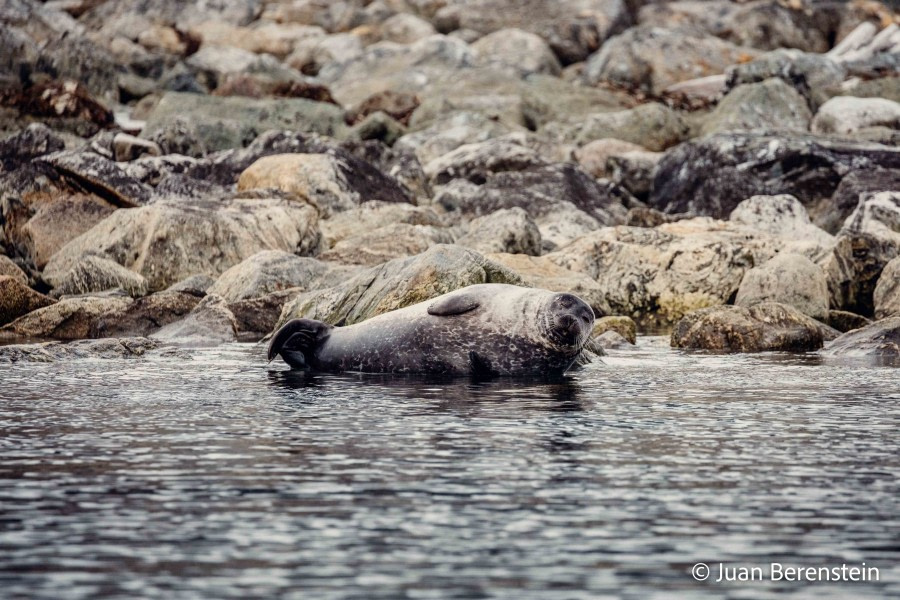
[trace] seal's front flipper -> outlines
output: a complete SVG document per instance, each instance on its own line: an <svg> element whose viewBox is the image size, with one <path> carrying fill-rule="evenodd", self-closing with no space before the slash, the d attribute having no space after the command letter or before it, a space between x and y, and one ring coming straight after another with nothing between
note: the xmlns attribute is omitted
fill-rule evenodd
<svg viewBox="0 0 900 600"><path fill-rule="evenodd" d="M471 294L463 292L439 299L428 306L427 313L433 316L448 316L466 313L479 307L481 303Z"/></svg>
<svg viewBox="0 0 900 600"><path fill-rule="evenodd" d="M473 351L469 352L470 373L473 378L478 379L490 379L495 377L500 374L491 366L490 362Z"/></svg>
<svg viewBox="0 0 900 600"><path fill-rule="evenodd" d="M275 356L280 355L293 369L307 369L310 365L310 360L315 350L327 337L332 326L322 322L309 319L293 319L280 328L273 337L268 348L268 361L273 360Z"/></svg>

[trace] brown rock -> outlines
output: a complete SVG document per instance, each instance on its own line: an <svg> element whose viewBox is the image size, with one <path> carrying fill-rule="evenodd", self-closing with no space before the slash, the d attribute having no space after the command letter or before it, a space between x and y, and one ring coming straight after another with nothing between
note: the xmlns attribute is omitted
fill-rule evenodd
<svg viewBox="0 0 900 600"><path fill-rule="evenodd" d="M300 287L273 292L261 297L256 298L244 299L228 304L228 309L234 314L240 339L247 341L260 338L274 330L284 305L304 290Z"/></svg>
<svg viewBox="0 0 900 600"><path fill-rule="evenodd" d="M111 337L146 336L169 324L185 316L200 302L201 298L190 293L166 290L139 299L128 305L122 310L114 310L99 317L90 329L90 337L102 338Z"/></svg>
<svg viewBox="0 0 900 600"><path fill-rule="evenodd" d="M872 322L870 319L850 312L838 310L829 310L827 315L823 322L829 326L843 333L866 326Z"/></svg>
<svg viewBox="0 0 900 600"><path fill-rule="evenodd" d="M11 259L4 255L0 255L0 277L11 277L26 286L28 282L28 277Z"/></svg>
<svg viewBox="0 0 900 600"><path fill-rule="evenodd" d="M111 297L89 296L67 298L29 313L3 327L0 331L20 337L69 340L88 338L98 319L106 313L123 311L133 301L126 297Z"/></svg>
<svg viewBox="0 0 900 600"><path fill-rule="evenodd" d="M8 276L0 276L0 325L5 325L26 314L54 303L53 300L31 289L19 278Z"/></svg>
<svg viewBox="0 0 900 600"><path fill-rule="evenodd" d="M35 214L22 228L23 239L37 269L43 269L52 256L67 243L88 230L114 211L115 207L97 196L88 194L74 194L38 204Z"/></svg>
<svg viewBox="0 0 900 600"><path fill-rule="evenodd" d="M352 125L360 122L369 115L379 111L388 115L405 126L409 126L410 117L420 103L418 97L414 94L386 90L368 97L347 113L347 122Z"/></svg>
<svg viewBox="0 0 900 600"><path fill-rule="evenodd" d="M598 337L609 331L615 332L631 344L636 344L636 324L632 319L626 316L608 316L596 319L592 333L592 337Z"/></svg>

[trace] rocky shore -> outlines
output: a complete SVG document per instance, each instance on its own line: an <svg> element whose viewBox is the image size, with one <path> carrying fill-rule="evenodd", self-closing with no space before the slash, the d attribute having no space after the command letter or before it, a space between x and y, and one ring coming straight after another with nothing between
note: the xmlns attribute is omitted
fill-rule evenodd
<svg viewBox="0 0 900 600"><path fill-rule="evenodd" d="M672 347L732 352L816 351L835 356L900 356L900 15L888 5L869 0L642 1L634 0L228 0L200 3L179 0L7 0L0 9L0 341L0 360L50 360L75 356L137 356L164 348L260 339L289 318L306 317L347 325L472 284L507 283L577 293L598 315L593 349L629 347L637 331L671 331Z"/></svg>

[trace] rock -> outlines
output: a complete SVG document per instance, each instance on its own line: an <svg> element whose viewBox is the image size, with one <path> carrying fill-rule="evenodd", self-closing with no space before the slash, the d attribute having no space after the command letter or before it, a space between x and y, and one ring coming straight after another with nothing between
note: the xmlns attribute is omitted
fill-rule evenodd
<svg viewBox="0 0 900 600"><path fill-rule="evenodd" d="M850 135L868 127L885 127L896 130L900 128L900 103L882 98L856 98L848 96L837 96L824 103L819 109L811 125L812 132L826 134Z"/></svg>
<svg viewBox="0 0 900 600"><path fill-rule="evenodd" d="M478 143L507 134L517 127L499 122L481 113L470 111L460 111L444 116L413 132L407 133L397 140L393 148L413 152L423 165L449 153L462 145Z"/></svg>
<svg viewBox="0 0 900 600"><path fill-rule="evenodd" d="M583 85L578 81L569 81L545 74L533 74L517 84L517 94L521 99L521 110L525 120L525 124L529 129L542 131L550 122L571 122L603 111L618 111L634 106L634 99L621 90L588 87Z"/></svg>
<svg viewBox="0 0 900 600"><path fill-rule="evenodd" d="M831 198L842 179L853 171L877 168L900 169L900 149L872 143L833 140L798 134L783 136L749 132L718 134L686 142L666 153L659 164L648 204L667 213L688 213L724 218L743 200L755 195L792 194L808 209L813 222L820 226L834 221L836 209Z"/></svg>
<svg viewBox="0 0 900 600"><path fill-rule="evenodd" d="M315 210L308 205L279 199L242 199L238 198L181 204L161 202L141 208L118 210L64 247L51 258L44 271L44 276L53 286L86 255L92 254L108 258L144 276L151 292L163 289L186 277L200 273L216 277L232 266L262 250L282 250L303 255L313 254L319 250L320 238Z"/></svg>
<svg viewBox="0 0 900 600"><path fill-rule="evenodd" d="M689 128L676 112L661 104L651 102L628 110L591 114L570 123L548 125L545 129L554 138L579 145L584 145L592 141L605 138L612 138L641 145L650 150L661 151L682 141L688 137Z"/></svg>
<svg viewBox="0 0 900 600"><path fill-rule="evenodd" d="M71 80L42 82L33 84L19 90L18 86L6 89L0 88L0 105L6 113L13 112L16 116L16 121L37 118L56 129L72 133L82 137L90 136L112 125L114 121L113 113L103 104L98 101L79 83Z"/></svg>
<svg viewBox="0 0 900 600"><path fill-rule="evenodd" d="M417 256L394 259L382 265L373 267L338 285L327 289L303 293L284 307L279 325L292 318L306 317L333 324L350 325L374 316L420 302L466 286L482 283L498 283L521 284L521 278L505 267L487 259L475 251L451 245L437 245Z"/></svg>
<svg viewBox="0 0 900 600"><path fill-rule="evenodd" d="M833 90L841 86L847 74L845 67L820 54L806 53L792 49L778 49L760 56L754 60L729 67L726 72L726 89L730 90L741 85L761 82L774 77L779 77L798 91L806 98L814 110L833 95Z"/></svg>
<svg viewBox="0 0 900 600"><path fill-rule="evenodd" d="M354 124L358 123L368 116L380 111L388 115L405 126L409 124L410 117L420 104L419 98L415 94L403 93L388 90L371 95L347 113L347 123Z"/></svg>
<svg viewBox="0 0 900 600"><path fill-rule="evenodd" d="M23 271L10 259L7 256L0 254L0 277L8 277L22 284L27 286L28 282L28 278L24 271Z"/></svg>
<svg viewBox="0 0 900 600"><path fill-rule="evenodd" d="M447 4L436 12L435 21L439 30L469 29L484 34L508 28L519 28L536 34L547 41L562 63L567 64L581 61L601 46L608 37L627 23L628 17L626 4L620 0L560 0L550 3L539 0L524 0L513 3L503 0L458 0Z"/></svg>
<svg viewBox="0 0 900 600"><path fill-rule="evenodd" d="M207 291L216 281L216 279L205 274L197 274L188 277L168 287L165 291L176 292L183 292L201 298L206 295Z"/></svg>
<svg viewBox="0 0 900 600"><path fill-rule="evenodd" d="M412 14L406 13L398 13L384 21L381 25L381 35L382 39L401 44L410 44L433 35L437 33L431 23Z"/></svg>
<svg viewBox="0 0 900 600"><path fill-rule="evenodd" d="M362 203L359 207L335 214L320 223L324 241L326 247L331 247L345 239L358 236L390 225L399 224L419 225L441 227L445 225L435 211L429 208L415 206L410 204L371 201Z"/></svg>
<svg viewBox="0 0 900 600"><path fill-rule="evenodd" d="M253 255L224 272L206 292L210 294L215 294L224 298L226 302L233 303L243 300L257 298L289 288L301 291L318 289L335 285L353 274L354 270L325 263L314 258L297 256L291 253L277 250L266 250Z"/></svg>
<svg viewBox="0 0 900 600"><path fill-rule="evenodd" d="M736 306L750 307L763 302L776 302L794 307L804 314L819 320L824 320L827 315L829 295L826 278L823 270L803 255L782 252L765 263L746 272L739 288L734 302Z"/></svg>
<svg viewBox="0 0 900 600"><path fill-rule="evenodd" d="M426 175L433 184L440 185L445 184L454 179L465 179L478 183L483 183L489 175L507 171L522 171L546 165L547 161L540 157L535 150L507 138L495 138L483 142L463 145L427 163L423 167Z"/></svg>
<svg viewBox="0 0 900 600"><path fill-rule="evenodd" d="M231 46L259 54L270 54L282 60L293 51L298 45L306 41L324 38L327 33L320 27L291 23L279 23L258 21L251 27L241 27L216 20L196 24L189 32L202 39L202 45L223 46Z"/></svg>
<svg viewBox="0 0 900 600"><path fill-rule="evenodd" d="M22 130L0 140L0 164L5 169L11 171L26 162L44 155L63 150L65 146L64 140L42 123L32 123Z"/></svg>
<svg viewBox="0 0 900 600"><path fill-rule="evenodd" d="M603 138L594 140L575 150L574 157L584 170L597 178L609 176L611 170L608 166L608 159L614 156L618 156L626 153L646 151L643 146L613 138Z"/></svg>
<svg viewBox="0 0 900 600"><path fill-rule="evenodd" d="M185 318L166 325L152 334L151 338L167 343L193 347L210 346L237 341L237 323L234 316L228 308L225 301L222 297L212 294L207 294Z"/></svg>
<svg viewBox="0 0 900 600"><path fill-rule="evenodd" d="M486 259L500 264L510 269L520 276L523 285L560 292L571 293L581 298L593 308L595 313L602 314L602 307L606 306L604 291L596 281L584 274L565 269L543 256L533 256L521 254L491 253L484 255Z"/></svg>
<svg viewBox="0 0 900 600"><path fill-rule="evenodd" d="M117 338L119 339L82 340L65 343L59 342L46 342L37 344L9 345L0 346L0 362L6 363L25 362L37 362L48 363L88 358L93 359L128 359L144 356L147 352L158 349L161 345L159 342L145 338Z"/></svg>
<svg viewBox="0 0 900 600"><path fill-rule="evenodd" d="M235 317L238 331L241 341L254 341L263 337L275 329L284 306L288 302L304 291L300 288L291 288L273 292L257 298L244 299L228 304L228 308Z"/></svg>
<svg viewBox="0 0 900 600"><path fill-rule="evenodd" d="M700 349L724 352L758 352L767 351L806 352L820 349L825 339L833 339L837 332L807 316L790 306L768 301L749 308L732 306L711 307L694 311L688 314L677 323L671 335L671 346L677 348Z"/></svg>
<svg viewBox="0 0 900 600"><path fill-rule="evenodd" d="M516 68L524 74L539 73L558 75L561 69L559 62L547 43L540 36L518 29L511 28L498 30L483 37L471 45L478 61L486 65L497 63L503 66Z"/></svg>
<svg viewBox="0 0 900 600"><path fill-rule="evenodd" d="M218 21L236 25L246 25L252 22L261 14L262 4L259 0L219 0L199 4L182 0L145 0L139 3L118 4L102 3L87 12L80 20L87 25L112 37L115 33L136 40L140 33L154 25L170 25L175 22L180 27L186 29L210 21Z"/></svg>
<svg viewBox="0 0 900 600"><path fill-rule="evenodd" d="M56 296L89 294L109 290L121 290L133 297L145 296L147 292L147 282L141 275L130 270L109 259L87 255L65 274L59 280L53 291Z"/></svg>
<svg viewBox="0 0 900 600"><path fill-rule="evenodd" d="M875 319L883 319L892 316L900 316L900 255L887 263L880 275L873 294L874 310Z"/></svg>
<svg viewBox="0 0 900 600"><path fill-rule="evenodd" d="M72 178L85 187L116 206L125 207L142 206L148 202L151 192L150 188L131 178L112 161L92 152L64 152L47 155L39 159L51 165L64 176Z"/></svg>
<svg viewBox="0 0 900 600"><path fill-rule="evenodd" d="M837 338L821 353L826 356L839 357L882 357L895 358L900 357L900 317L890 317L873 323L862 328L850 331Z"/></svg>
<svg viewBox="0 0 900 600"><path fill-rule="evenodd" d="M116 161L132 161L147 156L160 156L163 152L157 143L123 133L115 134L113 141L113 150Z"/></svg>
<svg viewBox="0 0 900 600"><path fill-rule="evenodd" d="M900 189L900 169L861 168L850 170L843 178L832 196L833 209L829 215L829 220L823 227L830 231L838 231L843 225L845 221L857 207L862 199L874 192L891 191Z"/></svg>
<svg viewBox="0 0 900 600"><path fill-rule="evenodd" d="M147 118L141 137L158 141L156 134L188 122L192 134L207 152L246 146L263 132L273 129L289 129L297 131L312 132L339 138L346 137L347 130L342 109L332 104L304 99L288 98L260 99L240 97L220 97L168 91L160 100ZM173 150L160 143L168 152Z"/></svg>
<svg viewBox="0 0 900 600"><path fill-rule="evenodd" d="M759 83L746 84L735 87L719 103L700 128L701 136L720 132L762 129L767 130L782 130L807 132L812 115L805 99L799 92L779 78L771 78Z"/></svg>
<svg viewBox="0 0 900 600"><path fill-rule="evenodd" d="M583 75L585 83L592 85L604 82L658 95L666 88L679 82L724 72L728 66L756 58L758 52L691 29L674 29L668 30L645 26L631 28L607 41L599 51L587 60Z"/></svg>
<svg viewBox="0 0 900 600"><path fill-rule="evenodd" d="M671 325L692 310L727 303L737 291L746 271L768 260L780 249L781 241L764 234L754 234L726 223L699 218L662 225L654 229L627 227L606 227L582 237L545 257L565 268L582 273L595 280L602 289L602 303L598 308L598 314L614 314L630 316L643 326L654 327Z"/></svg>
<svg viewBox="0 0 900 600"><path fill-rule="evenodd" d="M107 103L118 102L118 67L113 57L103 48L84 36L60 36L49 40L41 49L40 55L35 66L36 72L48 74L50 78L58 80L71 80L81 83L89 93Z"/></svg>
<svg viewBox="0 0 900 600"><path fill-rule="evenodd" d="M681 214L670 215L645 206L637 206L629 209L624 225L635 227L653 228L666 223L673 223L678 221L693 218L689 215Z"/></svg>
<svg viewBox="0 0 900 600"><path fill-rule="evenodd" d="M417 201L432 197L432 191L421 164L413 151L403 148L390 147L378 140L349 140L341 143L341 149L370 164L399 183Z"/></svg>
<svg viewBox="0 0 900 600"><path fill-rule="evenodd" d="M402 223L397 223L371 230L365 231L337 242L329 249L320 254L321 259L348 265L375 265L383 263L391 259L419 254L438 244L451 244L455 241L452 233L445 228L426 225L414 225Z"/></svg>
<svg viewBox="0 0 900 600"><path fill-rule="evenodd" d="M186 60L187 66L200 73L201 80L210 82L210 87L218 89L231 76L249 74L261 80L283 83L304 81L302 76L295 70L283 64L273 56L264 54L260 55L239 48L226 46L212 46L204 44L202 48Z"/></svg>
<svg viewBox="0 0 900 600"><path fill-rule="evenodd" d="M866 194L861 196L859 203L853 213L847 218L841 231L848 232L867 233L891 242L900 249L900 191L891 191Z"/></svg>
<svg viewBox="0 0 900 600"><path fill-rule="evenodd" d="M167 290L137 299L123 309L116 309L99 316L93 324L89 333L91 337L97 338L131 336L147 336L163 327L180 319L189 313L200 302L201 297L192 293Z"/></svg>
<svg viewBox="0 0 900 600"><path fill-rule="evenodd" d="M874 315L874 304L873 295L878 280L884 268L891 260L900 255L900 247L895 243L868 233L848 231L839 235L832 253L823 264L828 282L830 298L829 304L833 308L868 316Z"/></svg>
<svg viewBox="0 0 900 600"><path fill-rule="evenodd" d="M524 209L517 207L507 209L501 209L490 214L474 219L470 222L466 234L455 242L459 245L471 248L482 253L497 253L526 254L536 256L541 254L541 236L537 226Z"/></svg>
<svg viewBox="0 0 900 600"><path fill-rule="evenodd" d="M65 298L56 303L33 311L4 326L0 331L20 337L67 340L88 338L99 317L111 312L122 312L132 301L129 297L101 296L84 296Z"/></svg>
<svg viewBox="0 0 900 600"><path fill-rule="evenodd" d="M637 327L635 322L630 318L626 316L607 316L596 319L592 332L592 337L598 337L603 335L608 332L613 332L620 336L623 340L632 345L636 343Z"/></svg>
<svg viewBox="0 0 900 600"><path fill-rule="evenodd" d="M661 152L652 152L640 150L636 150L615 155L610 157L607 162L610 172L609 179L630 192L637 197L646 198L650 191L654 180L657 166L663 155Z"/></svg>
<svg viewBox="0 0 900 600"><path fill-rule="evenodd" d="M266 156L256 161L240 175L237 186L240 191L255 189L276 189L293 194L320 207L326 216L358 206L363 199L391 202L410 202L414 199L394 180L363 161L351 156L328 153L324 154L286 154Z"/></svg>
<svg viewBox="0 0 900 600"><path fill-rule="evenodd" d="M0 325L5 325L30 312L54 304L53 300L33 290L27 286L27 282L12 276L0 275Z"/></svg>
<svg viewBox="0 0 900 600"><path fill-rule="evenodd" d="M361 37L350 33L339 33L328 36L304 40L296 45L293 52L284 60L290 67L309 75L317 75L325 66L336 63L341 63L355 59L364 53L364 48Z"/></svg>
<svg viewBox="0 0 900 600"><path fill-rule="evenodd" d="M605 350L629 348L633 344L616 331L609 330L592 338L590 343L599 347Z"/></svg>
<svg viewBox="0 0 900 600"><path fill-rule="evenodd" d="M872 322L870 319L847 311L833 310L829 310L827 315L823 322L836 330L843 333L866 326Z"/></svg>
<svg viewBox="0 0 900 600"><path fill-rule="evenodd" d="M731 222L745 227L755 232L765 232L784 239L792 251L803 254L817 263L830 253L835 243L835 237L812 224L805 208L795 197L788 194L772 196L753 196L741 202L731 213L729 218Z"/></svg>

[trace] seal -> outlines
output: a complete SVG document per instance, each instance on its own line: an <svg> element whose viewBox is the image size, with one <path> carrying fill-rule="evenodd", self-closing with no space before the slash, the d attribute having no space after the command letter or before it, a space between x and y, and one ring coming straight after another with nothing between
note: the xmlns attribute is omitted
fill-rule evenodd
<svg viewBox="0 0 900 600"><path fill-rule="evenodd" d="M594 312L583 300L571 294L503 284L479 284L460 289L421 303L380 315L350 326L336 327L316 320L296 319L285 324L274 334L268 349L269 361L280 355L292 368L328 372L413 373L455 376L468 375L479 377L538 375L559 375L568 370L579 356L593 328Z"/></svg>

